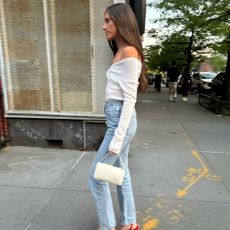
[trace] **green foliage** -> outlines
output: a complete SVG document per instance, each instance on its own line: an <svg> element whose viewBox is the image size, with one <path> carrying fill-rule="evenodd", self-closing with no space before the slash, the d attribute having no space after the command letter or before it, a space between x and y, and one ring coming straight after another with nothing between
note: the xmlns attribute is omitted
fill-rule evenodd
<svg viewBox="0 0 230 230"><path fill-rule="evenodd" d="M218 72L225 71L226 67L226 58L224 58L221 56L214 56L210 58L210 63L211 63L213 67L215 72Z"/></svg>
<svg viewBox="0 0 230 230"><path fill-rule="evenodd" d="M156 21L163 23L161 24L165 26L164 30L168 30L168 34L165 36L158 36L157 31L153 29L151 35L158 39L162 43L147 48L146 51L147 65L152 65L150 66L159 65L164 66L168 64L172 61L177 61L181 66L186 65L190 67L192 60L196 59L196 55L202 50L209 48L209 50L215 50L226 55L229 49L230 19L230 11L229 0L183 0L185 1L177 0L155 0L150 3L149 6L160 10L161 14L160 18Z"/></svg>
<svg viewBox="0 0 230 230"><path fill-rule="evenodd" d="M147 61L146 63L149 68L154 68L154 69L160 66L162 70L166 69L167 66L172 64L172 61L178 63L179 67L181 67L181 68L186 65L187 46L189 41L188 41L187 37L183 35L173 34L161 43L161 45L151 46L147 47L145 51L145 56Z"/></svg>

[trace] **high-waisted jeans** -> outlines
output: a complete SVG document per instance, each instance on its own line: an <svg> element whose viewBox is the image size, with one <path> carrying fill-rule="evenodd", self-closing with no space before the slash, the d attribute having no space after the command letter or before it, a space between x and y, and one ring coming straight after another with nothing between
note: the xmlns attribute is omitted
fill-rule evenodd
<svg viewBox="0 0 230 230"><path fill-rule="evenodd" d="M97 162L101 160L108 152L109 145L119 121L120 116L123 103L122 101L113 100L109 100L105 105L104 109L105 113L107 126L107 130L103 140L94 160L90 170L89 177L89 183L90 187L96 206L99 222L99 230L108 230L116 226L116 220L113 207L109 185L107 182L96 180L93 176ZM135 134L137 125L136 118L136 113L134 109L127 131L126 136L125 136L120 154L119 154L124 164L125 168L125 177L122 185L117 187L117 192L119 204L121 215L120 219L120 223L124 225L129 224L136 223L136 213L132 189L130 174L128 164L129 145ZM112 162L114 160L111 158L117 159L117 154L108 156Z"/></svg>

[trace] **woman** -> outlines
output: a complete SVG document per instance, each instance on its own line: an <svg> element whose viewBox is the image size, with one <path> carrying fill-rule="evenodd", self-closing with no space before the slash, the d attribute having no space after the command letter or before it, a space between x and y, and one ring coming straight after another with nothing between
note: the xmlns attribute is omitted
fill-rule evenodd
<svg viewBox="0 0 230 230"><path fill-rule="evenodd" d="M181 79L181 83L182 97L182 101L187 101L188 91L190 88L192 83L191 76L190 76L188 68L185 68L185 69L182 75Z"/></svg>
<svg viewBox="0 0 230 230"><path fill-rule="evenodd" d="M96 206L99 222L99 230L115 230L116 222L108 183L95 179L93 176L97 162L109 153L109 157L116 160L119 154L125 166L125 177L122 185L117 187L117 192L121 214L119 230L138 230L139 226L136 223L136 213L128 164L129 145L135 134L136 130L136 113L134 108L138 89L143 92L147 88L147 83L142 65L144 58L142 51L142 46L135 16L131 8L127 4L119 3L110 6L105 11L103 29L114 55L111 65L107 72L107 82L105 102L105 112L107 127L107 131L90 170L90 177L89 181L90 187Z"/></svg>

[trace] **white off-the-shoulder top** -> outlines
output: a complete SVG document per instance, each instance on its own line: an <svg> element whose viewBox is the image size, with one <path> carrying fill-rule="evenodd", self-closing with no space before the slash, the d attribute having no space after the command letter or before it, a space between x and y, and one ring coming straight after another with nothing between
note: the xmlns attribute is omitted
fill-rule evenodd
<svg viewBox="0 0 230 230"><path fill-rule="evenodd" d="M128 57L117 62L111 65L106 74L107 79L107 83L105 101L107 101L111 99L115 100L119 100L123 101L123 105L118 126L115 131L114 135L110 143L109 150L115 153L119 154L122 147L124 137L125 137L127 129L129 125L136 101L137 96L138 80L141 72L142 64L139 60L133 57Z"/></svg>

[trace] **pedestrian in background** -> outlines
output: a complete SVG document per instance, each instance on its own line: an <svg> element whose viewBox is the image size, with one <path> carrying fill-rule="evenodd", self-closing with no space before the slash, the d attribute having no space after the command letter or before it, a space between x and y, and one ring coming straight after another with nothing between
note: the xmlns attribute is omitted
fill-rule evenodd
<svg viewBox="0 0 230 230"><path fill-rule="evenodd" d="M162 78L161 73L159 68L158 67L155 77L155 87L158 92L161 92L161 84Z"/></svg>
<svg viewBox="0 0 230 230"><path fill-rule="evenodd" d="M188 92L191 87L192 83L192 80L190 75L189 70L188 68L185 68L181 78L181 85L182 97L182 101L186 101L188 100L187 96L188 98Z"/></svg>
<svg viewBox="0 0 230 230"><path fill-rule="evenodd" d="M121 3L110 5L105 11L103 29L114 55L111 65L107 72L107 83L104 109L106 118L107 130L102 143L97 153L90 170L89 181L91 191L95 202L99 223L99 230L114 230L117 225L115 216L109 187L108 183L94 178L94 172L97 163L108 154L112 158L116 159L120 156L125 166L125 177L122 185L117 187L117 194L121 213L119 230L139 230L139 226L136 222L136 212L128 163L129 145L135 135L137 123L136 118L135 106L137 94L137 90L144 91L148 84L146 80L143 65L144 59L138 27L135 16L131 8L127 4Z"/></svg>
<svg viewBox="0 0 230 230"><path fill-rule="evenodd" d="M176 64L174 63L173 62L173 66L168 67L167 70L167 79L169 90L169 97L170 101L176 101L177 99L177 88L178 78L180 74L180 73Z"/></svg>

